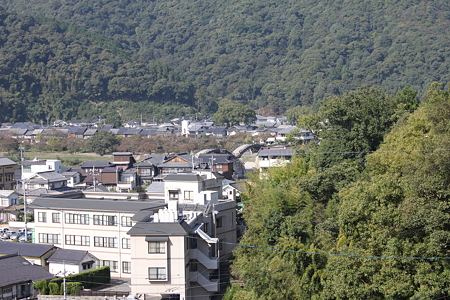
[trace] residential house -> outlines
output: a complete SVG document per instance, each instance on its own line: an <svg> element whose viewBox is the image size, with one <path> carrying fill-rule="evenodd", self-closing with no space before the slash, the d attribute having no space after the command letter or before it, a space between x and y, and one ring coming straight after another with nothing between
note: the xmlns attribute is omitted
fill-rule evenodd
<svg viewBox="0 0 450 300"><path fill-rule="evenodd" d="M49 272L54 275L60 277L79 273L93 270L97 268L99 264L99 259L87 251L80 250L64 249L58 248L47 260L49 267Z"/></svg>
<svg viewBox="0 0 450 300"><path fill-rule="evenodd" d="M4 157L0 157L0 189L5 190L14 189L16 183L15 172L16 174L17 165L16 163L8 158Z"/></svg>
<svg viewBox="0 0 450 300"><path fill-rule="evenodd" d="M227 153L213 153L211 154L202 154L197 157L198 167L200 169L208 169L214 171L212 172L217 172L223 176L227 179L232 179L234 172L234 165L238 159L231 154Z"/></svg>
<svg viewBox="0 0 450 300"><path fill-rule="evenodd" d="M19 197L18 193L12 190L0 190L0 222L9 221L15 219L15 218L17 211L16 212L17 207L15 206L19 205Z"/></svg>
<svg viewBox="0 0 450 300"><path fill-rule="evenodd" d="M66 171L60 174L65 177L67 180L67 186L72 188L74 187L81 182L81 173L77 171Z"/></svg>
<svg viewBox="0 0 450 300"><path fill-rule="evenodd" d="M27 178L24 182L26 189L37 189L42 188L51 190L63 188L67 187L67 178L64 176L54 171L46 171L44 172L39 172Z"/></svg>
<svg viewBox="0 0 450 300"><path fill-rule="evenodd" d="M217 126L215 127L211 127L205 130L205 135L208 136L213 136L219 138L225 138L227 135L227 127L223 126Z"/></svg>
<svg viewBox="0 0 450 300"><path fill-rule="evenodd" d="M139 162L133 164L134 168L136 169L138 185L144 185L148 183L152 182L153 178L159 174L157 166L163 163L166 158L165 154L155 154Z"/></svg>
<svg viewBox="0 0 450 300"><path fill-rule="evenodd" d="M292 157L296 151L289 146L274 146L272 147L262 147L258 152L256 159L256 166L260 172L264 172L266 170L271 167L281 166L286 164L290 162Z"/></svg>
<svg viewBox="0 0 450 300"><path fill-rule="evenodd" d="M21 256L17 254L11 254L11 255L0 256L0 275L0 283L1 299L9 300L16 299L27 299L31 297L33 298L37 296L37 292L32 287L33 283L42 280L49 280L55 277L39 265L35 265L29 262Z"/></svg>
<svg viewBox="0 0 450 300"><path fill-rule="evenodd" d="M185 154L180 154L169 158L157 166L159 171L157 172L160 174L164 175L185 172L190 172L193 168L193 163L192 165L193 158L191 155Z"/></svg>
<svg viewBox="0 0 450 300"><path fill-rule="evenodd" d="M21 162L21 166L22 174L21 179L27 179L40 172L50 171L54 171L58 173L62 173L62 165L60 160L47 160L45 159L41 160L36 157L35 159L31 160L25 160Z"/></svg>
<svg viewBox="0 0 450 300"><path fill-rule="evenodd" d="M0 241L0 256L15 254L18 254L27 260L31 263L35 265L40 265L48 271L49 267L47 261L47 260L57 249L57 247L51 244L20 243L10 242L12 241Z"/></svg>

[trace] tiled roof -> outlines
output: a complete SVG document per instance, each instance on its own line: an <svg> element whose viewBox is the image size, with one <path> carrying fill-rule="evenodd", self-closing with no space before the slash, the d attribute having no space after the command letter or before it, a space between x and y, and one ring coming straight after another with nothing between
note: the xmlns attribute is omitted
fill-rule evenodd
<svg viewBox="0 0 450 300"><path fill-rule="evenodd" d="M68 264L78 264L90 253L87 251L78 250L64 249L57 249L47 260L47 262L52 263L62 263L64 262Z"/></svg>
<svg viewBox="0 0 450 300"><path fill-rule="evenodd" d="M46 244L22 243L16 243L8 241L0 241L0 254L4 255L9 254L18 254L23 256L32 257L40 257L44 255L56 247L54 245Z"/></svg>
<svg viewBox="0 0 450 300"><path fill-rule="evenodd" d="M0 257L0 274L7 274L7 276L0 276L0 286L4 287L5 286L12 285L29 281L36 282L44 279L47 280L54 278L54 276L43 268L44 267L38 265L34 265L29 262L21 256L17 255L9 255Z"/></svg>

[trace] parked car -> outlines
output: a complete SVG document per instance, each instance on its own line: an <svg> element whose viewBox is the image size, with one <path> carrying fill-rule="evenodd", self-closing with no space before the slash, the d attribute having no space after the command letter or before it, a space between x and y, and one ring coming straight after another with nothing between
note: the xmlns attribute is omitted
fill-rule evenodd
<svg viewBox="0 0 450 300"><path fill-rule="evenodd" d="M9 239L11 240L15 240L19 238L21 234L22 233L16 232L14 232L10 234Z"/></svg>
<svg viewBox="0 0 450 300"><path fill-rule="evenodd" d="M32 240L32 233L30 232L31 233L27 233L27 235L23 234L17 239L21 242L30 241ZM25 238L26 237L28 238Z"/></svg>
<svg viewBox="0 0 450 300"><path fill-rule="evenodd" d="M1 236L2 239L9 239L11 234L15 232L12 231L6 231L2 233Z"/></svg>

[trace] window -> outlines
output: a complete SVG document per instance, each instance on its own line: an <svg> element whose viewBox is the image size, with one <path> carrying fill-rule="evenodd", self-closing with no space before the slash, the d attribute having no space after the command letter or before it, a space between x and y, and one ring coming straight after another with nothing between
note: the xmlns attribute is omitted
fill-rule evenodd
<svg viewBox="0 0 450 300"><path fill-rule="evenodd" d="M194 192L192 191L184 191L184 199L187 200L193 200L194 198Z"/></svg>
<svg viewBox="0 0 450 300"><path fill-rule="evenodd" d="M65 213L65 223L68 224L82 224L89 225L89 215L87 214L81 214L69 213Z"/></svg>
<svg viewBox="0 0 450 300"><path fill-rule="evenodd" d="M223 222L223 218L217 218L216 221L216 228L218 228L222 227Z"/></svg>
<svg viewBox="0 0 450 300"><path fill-rule="evenodd" d="M165 246L166 242L156 241L149 241L148 244L148 253L165 253Z"/></svg>
<svg viewBox="0 0 450 300"><path fill-rule="evenodd" d="M47 222L46 219L46 212L38 212L38 222Z"/></svg>
<svg viewBox="0 0 450 300"><path fill-rule="evenodd" d="M66 235L65 238L65 243L68 245L73 245L86 246L90 246L90 237L88 236L69 235Z"/></svg>
<svg viewBox="0 0 450 300"><path fill-rule="evenodd" d="M117 224L117 216L98 215L94 215L93 217L93 221L94 225L112 226L116 226Z"/></svg>
<svg viewBox="0 0 450 300"><path fill-rule="evenodd" d="M179 198L179 191L177 190L169 190L169 199L172 200L178 200Z"/></svg>
<svg viewBox="0 0 450 300"><path fill-rule="evenodd" d="M190 237L189 240L189 248L192 249L196 249L197 247L197 238L193 237Z"/></svg>
<svg viewBox="0 0 450 300"><path fill-rule="evenodd" d="M117 240L117 238L107 237L94 237L94 246L97 247L116 248L118 247Z"/></svg>
<svg viewBox="0 0 450 300"><path fill-rule="evenodd" d="M59 223L61 222L60 218L61 219L60 213L52 213L52 222L55 223Z"/></svg>
<svg viewBox="0 0 450 300"><path fill-rule="evenodd" d="M148 268L149 276L149 280L166 280L166 268L164 267L150 267Z"/></svg>
<svg viewBox="0 0 450 300"><path fill-rule="evenodd" d="M125 249L129 249L131 248L130 239L128 238L122 238L122 248Z"/></svg>
<svg viewBox="0 0 450 300"><path fill-rule="evenodd" d="M127 262L125 261L123 262L122 263L122 269L123 273L131 273L131 262Z"/></svg>
<svg viewBox="0 0 450 300"><path fill-rule="evenodd" d="M144 169L139 169L140 176L151 176L151 169L143 168Z"/></svg>
<svg viewBox="0 0 450 300"><path fill-rule="evenodd" d="M121 219L121 225L125 227L131 227L132 225L131 221L131 217L122 216Z"/></svg>
<svg viewBox="0 0 450 300"><path fill-rule="evenodd" d="M118 272L118 261L114 261L105 260L101 261L102 266L108 266L110 267L110 271L113 272Z"/></svg>
<svg viewBox="0 0 450 300"><path fill-rule="evenodd" d="M60 244L60 235L58 234L52 234L40 233L39 236L39 243L57 244Z"/></svg>
<svg viewBox="0 0 450 300"><path fill-rule="evenodd" d="M83 263L82 264L83 270L88 270L92 268L93 264L92 262L85 262Z"/></svg>

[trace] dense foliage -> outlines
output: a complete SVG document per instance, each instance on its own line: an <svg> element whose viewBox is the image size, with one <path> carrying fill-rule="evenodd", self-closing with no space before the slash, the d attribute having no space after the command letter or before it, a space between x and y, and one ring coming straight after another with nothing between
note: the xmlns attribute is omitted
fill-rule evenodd
<svg viewBox="0 0 450 300"><path fill-rule="evenodd" d="M134 64L128 68L117 68L116 57L95 47L89 51L96 58L93 62L80 46L60 47L64 53L56 53L54 58L71 56L77 49L81 57L77 64L79 72L70 68L62 73L65 80L69 79L68 86L85 90L83 99L130 99L152 97L165 101L169 100L192 104L191 85L182 81L171 81L167 76L146 82L144 70L149 62L160 61L170 66L178 74L183 74L199 88L197 108L207 114L215 111L214 99L221 98L243 101L255 108L272 107L274 111L282 111L290 107L314 103L325 97L355 89L364 84L369 86L378 85L395 92L406 86L418 91L420 97L432 81L448 82L450 73L448 40L450 27L450 7L447 1L441 0L362 1L284 0L274 2L257 0L206 1L84 0L69 1L53 0L0 0L1 5L22 14L52 18L73 24L69 32L83 32L84 27L96 35L97 45L118 54L125 52ZM65 103L72 101L70 88L60 92L58 75L52 84L54 97L65 96ZM77 80L92 77L79 85L70 83L77 74ZM33 39L20 41L21 47L29 46ZM89 72L82 72L83 65L89 65ZM63 25L48 25L60 31ZM155 90L147 87L155 85Z"/></svg>
<svg viewBox="0 0 450 300"><path fill-rule="evenodd" d="M143 113L145 117L155 116L172 117L190 112L195 100L195 88L193 84L175 72L167 65L157 61L145 63L131 60L121 49L120 44L109 43L104 37L65 23L16 15L0 9L0 62L2 66L0 74L0 96L1 104L0 121L41 121L61 119L70 119L79 117L91 119L102 118L117 124L114 120L125 118L138 119ZM115 47L101 48L111 44Z"/></svg>
<svg viewBox="0 0 450 300"><path fill-rule="evenodd" d="M228 292L227 299L306 299L325 300L394 299L398 300L415 299L443 299L450 296L447 278L450 272L447 259L419 259L424 258L448 257L450 244L450 169L449 148L450 92L441 90L438 84L434 84L427 93L425 103L415 111L394 112L393 117L398 119L391 131L387 130L375 152L367 155L365 164L359 164L358 156L319 168L313 168L316 158L327 153L313 155L302 151L289 166L271 169L265 176L254 176L244 196L246 200L244 214L248 229L240 244L295 251L286 251L240 247L235 250L234 275L243 283L243 287L235 286ZM359 96L371 98L371 90ZM403 96L389 97L395 103ZM347 106L347 113L355 108ZM350 96L345 94L340 101Z"/></svg>

